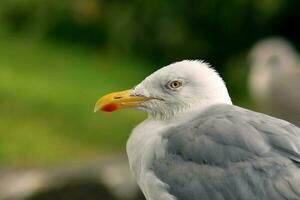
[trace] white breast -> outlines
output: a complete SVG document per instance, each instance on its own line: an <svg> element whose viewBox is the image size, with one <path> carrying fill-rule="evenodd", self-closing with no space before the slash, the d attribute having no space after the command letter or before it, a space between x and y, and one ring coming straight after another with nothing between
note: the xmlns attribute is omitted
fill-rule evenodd
<svg viewBox="0 0 300 200"><path fill-rule="evenodd" d="M157 178L152 170L152 164L155 158L163 157L165 153L165 145L160 133L167 127L162 121L156 121L148 119L143 122L134 129L127 143L127 152L129 160L130 167L136 179L138 184L143 192L147 200L175 200L176 198L170 195L167 191L168 185L165 184Z"/></svg>

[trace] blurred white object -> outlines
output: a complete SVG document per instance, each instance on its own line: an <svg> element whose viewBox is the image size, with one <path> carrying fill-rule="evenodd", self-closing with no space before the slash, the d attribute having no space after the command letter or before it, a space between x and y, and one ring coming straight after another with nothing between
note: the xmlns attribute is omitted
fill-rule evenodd
<svg viewBox="0 0 300 200"><path fill-rule="evenodd" d="M255 44L249 55L250 63L250 73L249 84L250 94L258 107L260 111L271 114L289 121L300 126L300 61L299 56L291 43L281 38L267 38Z"/></svg>

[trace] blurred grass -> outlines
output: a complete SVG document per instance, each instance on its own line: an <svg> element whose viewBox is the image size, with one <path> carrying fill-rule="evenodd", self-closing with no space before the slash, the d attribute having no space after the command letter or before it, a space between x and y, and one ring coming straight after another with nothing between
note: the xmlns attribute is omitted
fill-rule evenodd
<svg viewBox="0 0 300 200"><path fill-rule="evenodd" d="M77 159L86 159L96 156L109 156L110 154L124 152L126 141L133 127L146 117L143 112L131 110L124 110L114 113L93 113L94 104L99 97L109 92L131 88L152 72L154 66L135 57L125 56L119 56L98 51L70 45L35 40L28 37L14 36L0 32L0 161L9 164L47 164ZM234 102L239 105L248 107L249 103L246 85L247 68L243 65L244 55L229 61L223 76L226 82Z"/></svg>
<svg viewBox="0 0 300 200"><path fill-rule="evenodd" d="M150 71L149 64L136 59L114 57L95 50L91 50L44 42L37 42L28 38L6 36L0 35L0 42L0 158L1 162L21 164L33 163L46 164L72 159L78 159L118 152L123 152L125 148L125 143L133 126L143 119L146 115L138 111L124 110L115 113L93 113L93 107L96 100L102 95L108 92L130 88L144 78Z"/></svg>

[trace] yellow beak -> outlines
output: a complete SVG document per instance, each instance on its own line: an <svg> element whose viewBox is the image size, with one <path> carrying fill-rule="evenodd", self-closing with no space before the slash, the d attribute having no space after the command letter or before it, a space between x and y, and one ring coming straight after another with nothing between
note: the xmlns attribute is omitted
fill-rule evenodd
<svg viewBox="0 0 300 200"><path fill-rule="evenodd" d="M140 105L142 103L152 98L151 97L139 96L137 96L131 95L132 90L124 90L126 91L122 91L108 94L100 98L96 103L94 110L94 112L96 112L100 110L108 112L112 112L119 109L123 108L127 108L136 107Z"/></svg>

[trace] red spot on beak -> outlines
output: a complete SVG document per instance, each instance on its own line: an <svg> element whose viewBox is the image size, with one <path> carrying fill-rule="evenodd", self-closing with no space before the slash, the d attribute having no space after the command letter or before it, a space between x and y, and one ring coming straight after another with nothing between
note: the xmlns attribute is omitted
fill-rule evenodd
<svg viewBox="0 0 300 200"><path fill-rule="evenodd" d="M108 112L112 112L118 109L118 105L114 103L110 103L112 104L107 104L102 107L101 110L104 111Z"/></svg>

